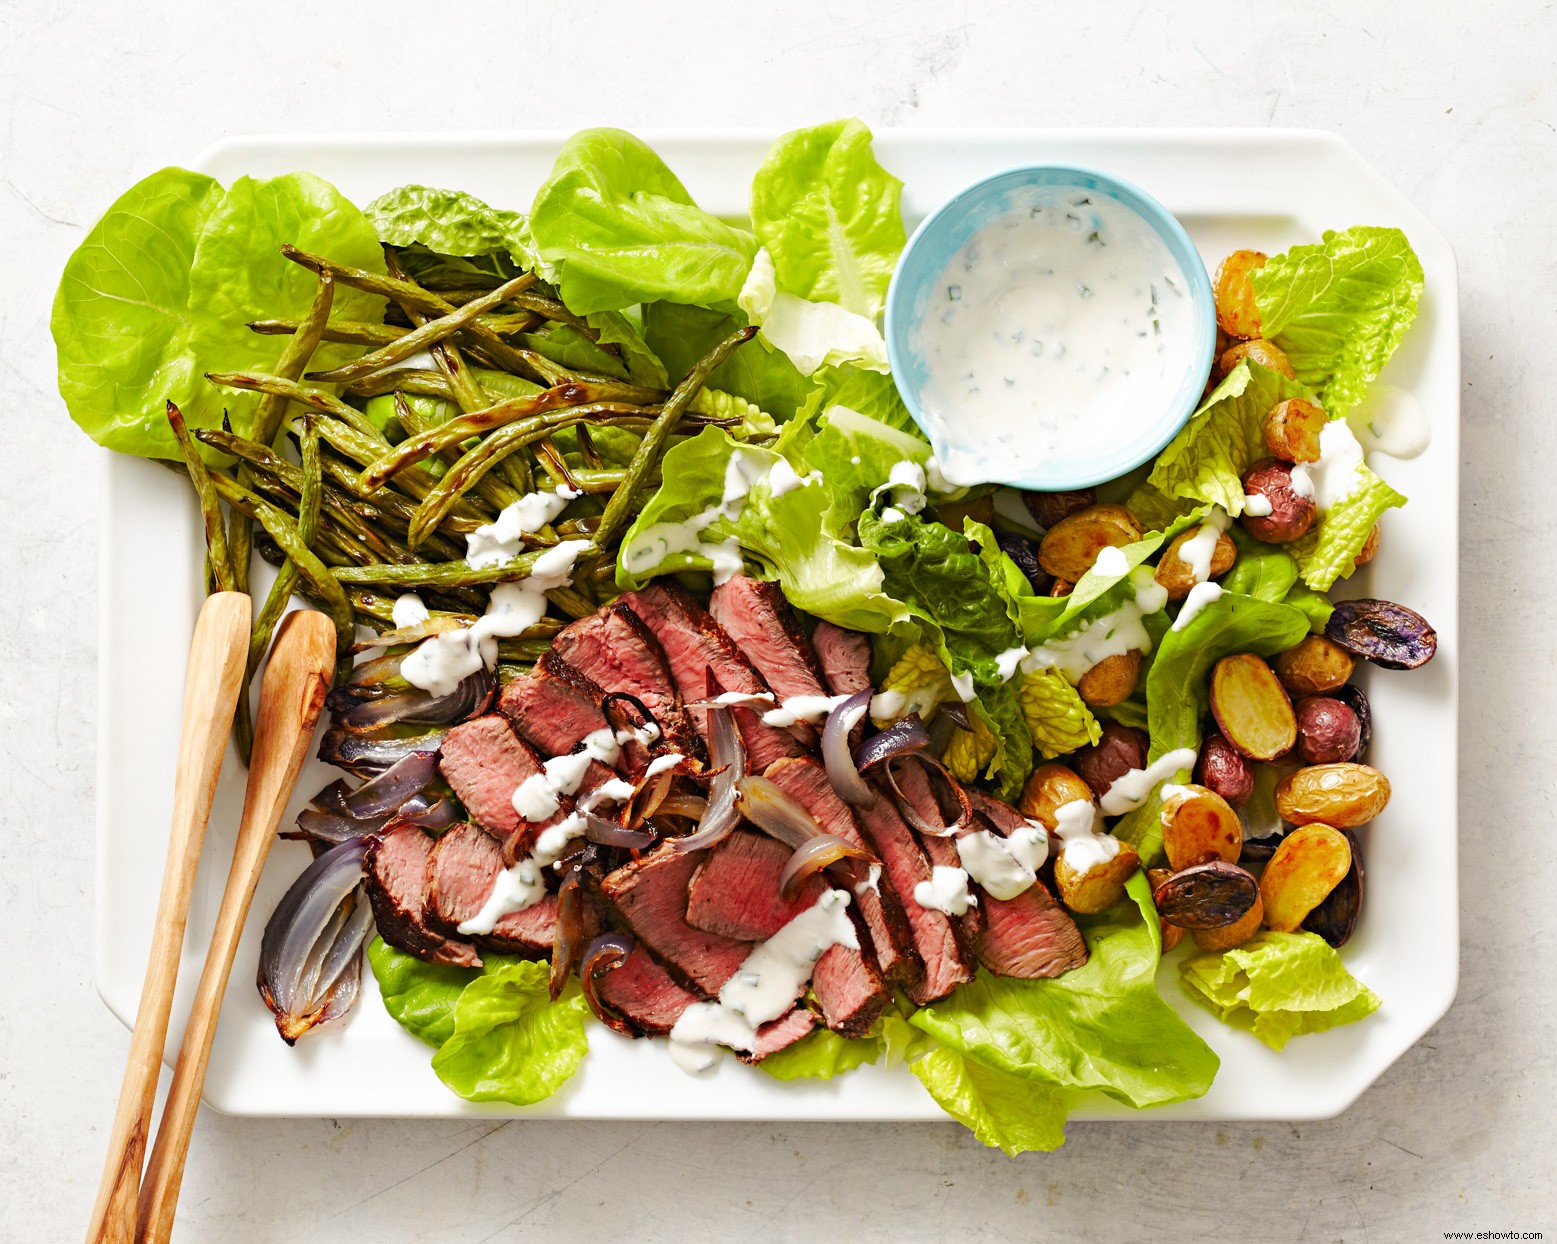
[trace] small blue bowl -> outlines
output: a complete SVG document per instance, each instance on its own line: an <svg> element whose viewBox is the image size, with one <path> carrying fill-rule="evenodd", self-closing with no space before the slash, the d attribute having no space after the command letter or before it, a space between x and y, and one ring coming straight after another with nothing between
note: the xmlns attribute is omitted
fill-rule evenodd
<svg viewBox="0 0 1557 1244"><path fill-rule="evenodd" d="M1066 164L1020 166L975 182L926 217L909 239L891 281L886 304L885 331L890 364L897 387L916 423L942 456L948 443L941 428L924 411L920 395L927 378L925 362L911 345L915 329L922 323L946 265L976 231L1021 205L1024 193L1036 187L1078 188L1108 196L1132 210L1158 234L1185 277L1197 329L1185 344L1183 382L1172 400L1146 432L1123 443L1097 444L1095 454L1081 464L1074 460L1049 463L1020 478L1012 478L1012 464L988 463L986 481L1032 490L1057 491L1086 487L1115 478L1150 460L1175 436L1198 405L1214 354L1217 333L1212 285L1197 251L1175 216L1139 188L1091 168Z"/></svg>

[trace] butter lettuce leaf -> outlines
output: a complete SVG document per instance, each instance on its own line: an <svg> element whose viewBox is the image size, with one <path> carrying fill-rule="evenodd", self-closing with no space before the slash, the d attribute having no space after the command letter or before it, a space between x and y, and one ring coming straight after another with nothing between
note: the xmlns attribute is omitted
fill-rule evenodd
<svg viewBox="0 0 1557 1244"><path fill-rule="evenodd" d="M1425 281L1422 268L1404 233L1400 229L1360 226L1341 231L1325 231L1319 244L1293 247L1252 274L1262 335L1273 340L1288 356L1300 380L1315 391L1319 402L1333 419L1344 415L1362 400L1368 384L1376 378L1414 320Z"/></svg>
<svg viewBox="0 0 1557 1244"><path fill-rule="evenodd" d="M466 987L484 971L514 961L488 955L482 970L427 963L391 946L380 937L373 937L365 950L387 1011L405 1029L436 1049L454 1033L456 1003Z"/></svg>
<svg viewBox="0 0 1557 1244"><path fill-rule="evenodd" d="M1199 1097L1208 1089L1219 1064L1217 1056L1159 996L1154 982L1160 955L1160 932L1144 874L1137 873L1127 885L1128 897L1108 913L1083 921L1091 958L1084 966L1047 981L998 978L982 972L947 998L916 1011L908 1021L960 1055L1013 1076L1063 1090L1098 1090L1138 1108Z"/></svg>
<svg viewBox="0 0 1557 1244"><path fill-rule="evenodd" d="M801 373L808 376L825 366L853 365L883 373L889 370L886 342L874 321L834 303L811 301L778 289L771 258L765 249L759 249L736 301L751 323L759 326L762 341L786 355Z"/></svg>
<svg viewBox="0 0 1557 1244"><path fill-rule="evenodd" d="M1209 711L1209 681L1212 668L1222 657L1243 651L1269 657L1292 646L1310 632L1307 615L1290 605L1266 601L1224 590L1222 596L1206 605L1182 630L1168 630L1158 641L1146 681L1150 761L1154 761L1172 750L1200 747L1202 722ZM1162 846L1161 802L1154 790L1143 805L1114 824L1111 833L1135 846L1146 864L1154 863ZM1181 772L1173 781L1188 781L1189 773Z"/></svg>
<svg viewBox="0 0 1557 1244"><path fill-rule="evenodd" d="M882 1044L872 1033L858 1039L847 1039L828 1029L818 1028L799 1041L761 1060L757 1065L770 1076L783 1081L806 1078L828 1080L867 1064L876 1062L882 1052Z"/></svg>
<svg viewBox="0 0 1557 1244"><path fill-rule="evenodd" d="M1186 994L1230 1024L1245 1028L1270 1047L1279 1051L1294 1036L1322 1031L1365 1018L1380 1007L1380 999L1349 973L1337 952L1315 934L1264 931L1240 947L1218 954L1194 956L1180 964L1181 984Z"/></svg>
<svg viewBox="0 0 1557 1244"><path fill-rule="evenodd" d="M737 349L711 373L707 386L748 400L780 421L789 420L806 400L814 387L781 352L771 349L759 340ZM671 302L655 302L643 308L644 335L648 348L663 362L671 382L679 381L714 345L746 322L744 316Z"/></svg>
<svg viewBox="0 0 1557 1244"><path fill-rule="evenodd" d="M732 307L756 253L756 241L748 231L722 222L697 206L678 178L646 143L623 130L600 128L580 131L563 144L550 177L537 192L528 223L541 261L553 272L564 303L579 315L662 300L713 307Z"/></svg>
<svg viewBox="0 0 1557 1244"><path fill-rule="evenodd" d="M464 257L504 254L522 269L534 268L536 259L523 215L515 211L494 209L476 197L461 191L440 189L410 183L389 191L369 203L363 213L383 242L399 247L419 246L442 255Z"/></svg>
<svg viewBox="0 0 1557 1244"><path fill-rule="evenodd" d="M446 1086L468 1100L531 1104L550 1096L575 1073L589 1047L584 1025L589 1013L580 990L575 983L554 1003L549 996L549 964L535 961L514 961L486 968L460 994L453 1008L454 1028L432 1059L433 1069Z"/></svg>
<svg viewBox="0 0 1557 1244"><path fill-rule="evenodd" d="M871 321L881 313L892 273L906 240L900 205L902 182L882 168L873 155L871 131L859 120L847 118L783 134L773 145L752 183L751 218L757 239L773 258L777 289L813 302L830 302Z"/></svg>
<svg viewBox="0 0 1557 1244"><path fill-rule="evenodd" d="M939 1046L909 1065L909 1069L946 1113L966 1126L983 1145L998 1148L1011 1157L1029 1151L1052 1151L1064 1144L1069 1095L1047 1083L998 1069L951 1049Z"/></svg>

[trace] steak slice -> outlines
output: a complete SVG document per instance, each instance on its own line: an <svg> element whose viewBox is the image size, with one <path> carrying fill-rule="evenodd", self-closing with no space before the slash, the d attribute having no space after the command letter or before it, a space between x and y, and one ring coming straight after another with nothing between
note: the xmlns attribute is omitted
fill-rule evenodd
<svg viewBox="0 0 1557 1244"><path fill-rule="evenodd" d="M844 629L822 620L817 626L811 638L814 650L822 669L828 688L833 695L852 695L871 686L870 673L872 650L869 635Z"/></svg>
<svg viewBox="0 0 1557 1244"><path fill-rule="evenodd" d="M737 1056L742 1062L753 1064L793 1044L809 1034L815 1028L817 1021L815 1014L803 1007L798 1007L784 1016L758 1027L754 1047L749 1051L736 1051Z"/></svg>
<svg viewBox="0 0 1557 1244"><path fill-rule="evenodd" d="M1031 822L1016 808L981 791L969 787L968 792L974 810L989 823L999 835L1006 836L1018 829L1026 828Z"/></svg>
<svg viewBox="0 0 1557 1244"><path fill-rule="evenodd" d="M810 877L793 899L785 900L779 895L779 878L791 855L790 848L765 835L739 829L710 851L691 880L687 920L694 928L738 940L759 941L771 937L798 914L814 905L826 886L820 877Z"/></svg>
<svg viewBox="0 0 1557 1244"><path fill-rule="evenodd" d="M641 1035L655 1036L667 1034L689 1005L701 999L685 989L639 944L620 966L600 977L595 986L597 995L604 1003L630 1022Z"/></svg>
<svg viewBox="0 0 1557 1244"><path fill-rule="evenodd" d="M931 879L931 867L914 834L884 791L871 808L859 812L860 824L881 859L886 882L900 898L911 932L913 944L924 966L923 978L908 987L908 995L918 1006L942 998L974 976L970 958L963 954L951 917L939 910L922 908L914 898L915 886Z"/></svg>
<svg viewBox="0 0 1557 1244"><path fill-rule="evenodd" d="M735 576L713 589L709 611L781 701L794 696L820 696L826 694L816 654L777 585L743 576ZM794 729L796 736L809 743L816 739L814 728L800 722Z"/></svg>
<svg viewBox="0 0 1557 1244"><path fill-rule="evenodd" d="M504 687L498 701L498 708L521 736L541 753L549 756L564 754L572 750L590 734L607 726L600 706L600 694L591 694L582 677L573 680L548 674L548 664L572 671L558 659L550 662L543 656L536 673L518 675Z"/></svg>
<svg viewBox="0 0 1557 1244"><path fill-rule="evenodd" d="M908 984L918 979L924 970L914 952L910 926L898 896L889 888L869 885L869 867L858 861L846 861L842 866L852 878L850 889L854 892L855 908L863 918L880 972L891 983ZM780 760L768 768L765 775L805 808L825 831L864 850L868 848L851 811L834 790L821 763L810 756Z"/></svg>
<svg viewBox="0 0 1557 1244"><path fill-rule="evenodd" d="M985 894L980 899L984 914L983 927L974 934L974 946L980 962L996 975L1027 979L1054 977L1087 963L1088 949L1078 926L1040 879L1029 889L1009 900L997 900Z"/></svg>
<svg viewBox="0 0 1557 1244"><path fill-rule="evenodd" d="M669 841L604 877L601 891L645 946L681 985L711 999L741 965L752 948L750 943L696 930L686 923L689 887L692 876L702 862L702 852L679 852Z"/></svg>
<svg viewBox="0 0 1557 1244"><path fill-rule="evenodd" d="M427 871L426 913L429 923L451 934L457 933L457 925L479 914L504 868L503 854L496 840L473 824L453 826L433 845ZM558 899L551 893L529 908L502 916L491 933L475 940L496 952L532 955L551 952L556 930Z"/></svg>
<svg viewBox="0 0 1557 1244"><path fill-rule="evenodd" d="M540 759L527 743L518 738L503 716L492 713L458 725L446 736L440 760L441 772L477 825L503 843L505 858L511 862L529 853L541 831L565 817L572 809L568 797L560 799L558 810L546 819L534 822L523 819L513 805L513 794L529 778L542 772Z"/></svg>
<svg viewBox="0 0 1557 1244"><path fill-rule="evenodd" d="M480 967L483 963L473 943L443 935L427 923L425 908L426 886L433 839L417 826L392 822L384 831L370 839L364 862L365 880L378 931L387 943L426 962L463 967Z"/></svg>
<svg viewBox="0 0 1557 1244"><path fill-rule="evenodd" d="M589 616L569 624L555 638L553 651L606 693L625 692L639 699L659 724L665 742L676 750L696 755L701 754L701 745L686 716L662 648L647 625L620 599Z"/></svg>
<svg viewBox="0 0 1557 1244"><path fill-rule="evenodd" d="M862 1036L889 1003L892 997L875 966L865 954L842 945L834 945L827 950L817 962L811 981L811 988L827 1027L846 1037ZM856 913L852 913L858 931L862 923ZM868 943L861 931L861 946Z"/></svg>
<svg viewBox="0 0 1557 1244"><path fill-rule="evenodd" d="M641 591L625 593L620 599L640 618L659 642L683 702L708 698L708 678L711 673L722 691L749 694L772 694L766 682L709 613L697 604L692 595L673 580L658 580ZM801 754L805 748L788 732L764 724L756 711L737 707L733 713L748 753L748 768L758 772L776 759ZM708 740L708 709L687 709L703 739Z"/></svg>

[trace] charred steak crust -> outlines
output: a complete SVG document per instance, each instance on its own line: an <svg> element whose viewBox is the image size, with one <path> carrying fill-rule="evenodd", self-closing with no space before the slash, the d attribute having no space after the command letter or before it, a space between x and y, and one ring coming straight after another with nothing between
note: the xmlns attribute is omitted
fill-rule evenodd
<svg viewBox="0 0 1557 1244"><path fill-rule="evenodd" d="M426 889L432 839L417 826L393 822L370 840L364 861L365 882L379 935L389 944L428 963L478 968L483 964L474 943L443 935L429 925L426 918Z"/></svg>
<svg viewBox="0 0 1557 1244"><path fill-rule="evenodd" d="M452 827L433 844L427 868L425 919L428 925L449 936L458 936L458 924L479 914L505 864L499 844L477 826L466 824ZM556 936L557 897L549 894L529 908L503 916L490 934L473 938L479 945L500 953L533 956L549 954Z"/></svg>

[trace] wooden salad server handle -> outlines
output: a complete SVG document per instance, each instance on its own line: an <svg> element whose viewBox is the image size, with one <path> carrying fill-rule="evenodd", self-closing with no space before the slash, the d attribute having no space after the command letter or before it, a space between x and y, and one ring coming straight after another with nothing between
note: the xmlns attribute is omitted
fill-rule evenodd
<svg viewBox="0 0 1557 1244"><path fill-rule="evenodd" d="M190 646L169 842L143 986L103 1172L86 1237L87 1244L128 1244L133 1237L137 1197L189 909L202 844L244 676L251 620L251 597L239 592L219 592L207 597L198 615Z"/></svg>
<svg viewBox="0 0 1557 1244"><path fill-rule="evenodd" d="M298 777L331 680L335 656L335 632L331 620L320 611L302 610L288 614L280 624L261 686L245 802L231 868L139 1198L136 1240L162 1242L169 1240L191 1138L221 1006L248 910L277 828Z"/></svg>

